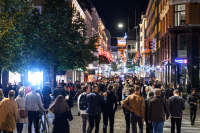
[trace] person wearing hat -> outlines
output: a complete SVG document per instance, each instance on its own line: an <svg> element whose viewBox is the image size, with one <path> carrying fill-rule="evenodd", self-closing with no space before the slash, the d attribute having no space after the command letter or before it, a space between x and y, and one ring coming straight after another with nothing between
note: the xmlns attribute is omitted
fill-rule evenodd
<svg viewBox="0 0 200 133"><path fill-rule="evenodd" d="M14 90L10 90L8 94L8 98L4 98L0 103L0 110L1 114L0 121L0 130L3 130L1 131L6 132L13 133L13 130L14 132L16 126L16 122L18 110L18 106L16 101L14 101L15 96L15 92Z"/></svg>
<svg viewBox="0 0 200 133"><path fill-rule="evenodd" d="M192 127L194 124L195 126L195 120L196 116L197 106L199 103L199 98L196 93L198 91L194 88L192 89L191 90L191 95L188 96L187 102L189 103L190 107L190 117Z"/></svg>

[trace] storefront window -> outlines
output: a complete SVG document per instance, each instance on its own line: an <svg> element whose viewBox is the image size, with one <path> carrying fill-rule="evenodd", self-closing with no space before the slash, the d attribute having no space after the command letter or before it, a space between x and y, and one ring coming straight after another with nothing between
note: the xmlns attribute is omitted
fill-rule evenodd
<svg viewBox="0 0 200 133"><path fill-rule="evenodd" d="M174 22L175 24L173 25L178 26L186 24L185 23L185 4L181 5L175 5L175 15Z"/></svg>

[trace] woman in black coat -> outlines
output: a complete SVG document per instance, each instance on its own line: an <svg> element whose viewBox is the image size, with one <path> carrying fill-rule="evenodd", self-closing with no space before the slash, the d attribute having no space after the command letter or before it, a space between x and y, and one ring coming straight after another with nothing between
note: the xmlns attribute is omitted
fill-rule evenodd
<svg viewBox="0 0 200 133"><path fill-rule="evenodd" d="M120 106L121 104L120 100L121 102L122 100L122 83L119 82L118 84L117 95L118 100L119 104Z"/></svg>
<svg viewBox="0 0 200 133"><path fill-rule="evenodd" d="M49 110L53 112L55 116L55 119L53 121L53 126L54 124L53 131L52 133L70 133L70 129L69 125L68 120L71 121L73 120L73 117L71 113L70 109L63 96L61 95L59 95L56 99L54 103L49 109Z"/></svg>
<svg viewBox="0 0 200 133"><path fill-rule="evenodd" d="M66 84L64 88L65 88L66 95L66 99L65 97L67 103L68 103L69 108L75 107L73 105L73 99L74 95L72 91L71 91L67 85Z"/></svg>

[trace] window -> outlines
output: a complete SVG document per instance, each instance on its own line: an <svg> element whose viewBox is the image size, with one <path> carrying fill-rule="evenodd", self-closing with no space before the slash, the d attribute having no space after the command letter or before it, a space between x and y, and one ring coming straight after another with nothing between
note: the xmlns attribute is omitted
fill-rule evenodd
<svg viewBox="0 0 200 133"><path fill-rule="evenodd" d="M135 45L132 45L132 49L135 49Z"/></svg>
<svg viewBox="0 0 200 133"><path fill-rule="evenodd" d="M128 45L128 50L131 50L131 45Z"/></svg>
<svg viewBox="0 0 200 133"><path fill-rule="evenodd" d="M177 39L178 43L178 50L187 50L186 38L186 34L179 34L178 37L178 41Z"/></svg>
<svg viewBox="0 0 200 133"><path fill-rule="evenodd" d="M175 24L173 25L178 26L186 24L185 23L185 4L181 5L175 5L175 15L174 22Z"/></svg>

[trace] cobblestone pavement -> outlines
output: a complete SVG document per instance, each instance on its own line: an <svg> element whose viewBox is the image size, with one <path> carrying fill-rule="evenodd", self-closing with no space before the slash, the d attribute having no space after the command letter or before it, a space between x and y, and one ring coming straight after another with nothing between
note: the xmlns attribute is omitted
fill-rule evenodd
<svg viewBox="0 0 200 133"><path fill-rule="evenodd" d="M198 108L196 120L196 126L192 127L190 124L189 115L189 109L186 109L184 112L182 123L182 133L199 133L200 131L200 126L199 128L200 122L200 108ZM114 130L115 133L125 133L125 121L123 112L121 107L119 107L115 115L115 119ZM72 108L73 120L74 121L69 122L70 126L70 133L82 133L82 127L81 129L82 124L81 117L79 116L77 116L77 109L76 104L74 108ZM165 122L164 129L163 133L170 133L171 128L171 124L170 119L166 121ZM101 115L101 119L99 133L103 133L103 118ZM49 114L49 121L52 123L54 116L53 114ZM28 133L28 130L26 125L22 133ZM144 133L147 131L145 131L146 127L144 123L144 125ZM51 130L53 126L54 125L50 124L50 126L51 128ZM108 127L108 133L109 133L109 125ZM15 129L14 133L17 133ZM94 133L94 129L93 128L93 133Z"/></svg>

